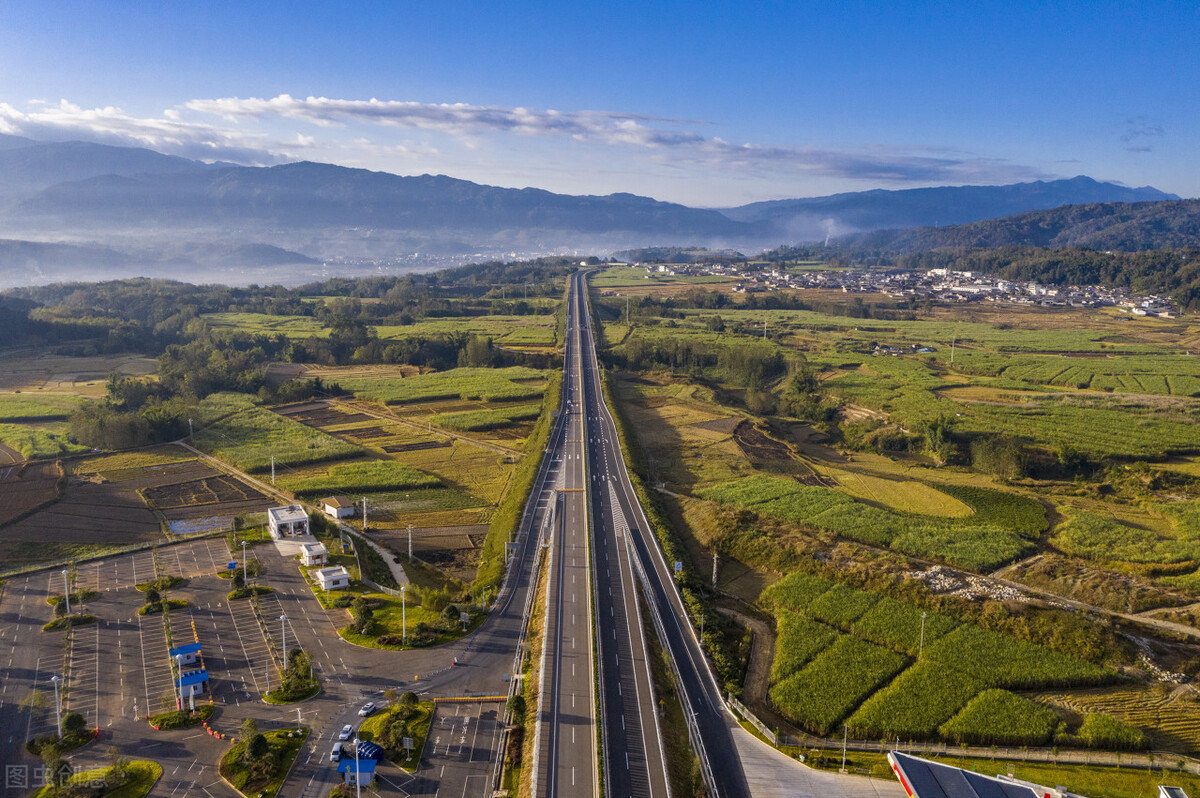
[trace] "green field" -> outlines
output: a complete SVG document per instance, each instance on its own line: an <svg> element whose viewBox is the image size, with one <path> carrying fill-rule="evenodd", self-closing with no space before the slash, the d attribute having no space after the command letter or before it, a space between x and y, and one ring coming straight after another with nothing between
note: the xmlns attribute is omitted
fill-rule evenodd
<svg viewBox="0 0 1200 798"><path fill-rule="evenodd" d="M318 319L308 316L273 315L249 312L219 312L202 314L200 318L215 330L226 330L258 335L282 335L291 338L329 337L330 330Z"/></svg>
<svg viewBox="0 0 1200 798"><path fill-rule="evenodd" d="M515 406L492 409L441 414L433 415L433 423L446 428L462 431L484 431L509 427L522 422L536 420L541 413L542 408L540 404L526 404Z"/></svg>
<svg viewBox="0 0 1200 798"><path fill-rule="evenodd" d="M1175 524L1177 537L1168 539L1152 529L1131 526L1112 517L1093 512L1079 512L1057 528L1050 541L1064 553L1100 562L1117 561L1144 563L1171 563L1200 560L1200 528L1196 527L1194 517L1196 502L1191 502L1184 505L1168 505L1163 508L1178 519Z"/></svg>
<svg viewBox="0 0 1200 798"><path fill-rule="evenodd" d="M62 420L69 416L83 402L82 397L69 394L23 393L21 394L0 394L0 422L51 420Z"/></svg>
<svg viewBox="0 0 1200 798"><path fill-rule="evenodd" d="M260 407L248 405L249 397L245 395L215 394L200 402L201 417L215 416L221 419L196 430L194 441L197 447L248 472L262 472L270 469L272 456L279 468L352 458L364 454L361 448L313 428ZM229 411L239 405L242 409Z"/></svg>
<svg viewBox="0 0 1200 798"><path fill-rule="evenodd" d="M518 366L501 369L475 368L460 368L405 378L344 378L337 381L346 389L352 391L360 398L391 404L452 399L492 401L520 401L540 397L544 391L547 372Z"/></svg>
<svg viewBox="0 0 1200 798"><path fill-rule="evenodd" d="M68 440L66 423L52 422L32 426L4 423L0 423L0 443L18 452L22 457L29 459L57 457L61 455L88 451L88 447L72 443Z"/></svg>
<svg viewBox="0 0 1200 798"><path fill-rule="evenodd" d="M852 734L861 739L900 738L906 740L918 740L936 737L940 726L953 716L984 687L982 683L952 668L934 662L922 661L908 668L885 688L872 695L847 722Z"/></svg>
<svg viewBox="0 0 1200 798"><path fill-rule="evenodd" d="M1058 716L1053 711L1030 700L1001 689L989 689L978 694L957 714L939 728L942 736L957 743L981 745L1027 745L1038 746L1048 744L1060 722Z"/></svg>
<svg viewBox="0 0 1200 798"><path fill-rule="evenodd" d="M332 465L324 476L286 477L279 480L278 485L299 495L316 497L318 493L324 496L339 493L361 493L438 487L442 484L439 478L395 461L370 461Z"/></svg>
<svg viewBox="0 0 1200 798"><path fill-rule="evenodd" d="M987 570L1011 561L1034 549L1028 537L1033 528L1034 510L1042 512L1037 503L1016 495L978 489L946 489L947 493L969 504L985 499L989 509L1012 504L1012 509L1004 513L990 512L959 519L948 519L892 511L861 502L833 489L800 484L796 481L761 475L726 483L698 491L700 497L728 504L743 506L761 514L828 531L853 540L890 547L909 555L940 559L949 563L974 570Z"/></svg>

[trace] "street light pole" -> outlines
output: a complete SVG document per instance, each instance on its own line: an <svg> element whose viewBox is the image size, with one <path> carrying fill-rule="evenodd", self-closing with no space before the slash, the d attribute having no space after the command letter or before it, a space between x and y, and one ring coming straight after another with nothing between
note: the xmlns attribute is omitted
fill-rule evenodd
<svg viewBox="0 0 1200 798"><path fill-rule="evenodd" d="M921 617L921 625L918 656L919 660L923 650L923 642L925 622L928 613L922 610Z"/></svg>
<svg viewBox="0 0 1200 798"><path fill-rule="evenodd" d="M68 570L63 568L62 573L64 580L64 599L66 603L66 607L67 625L71 624L69 619L71 612L69 598L69 593Z"/></svg>
<svg viewBox="0 0 1200 798"><path fill-rule="evenodd" d="M286 645L286 622L287 618L285 614L281 614L279 619L281 623L281 632L283 663L282 675L286 676L286 670L288 662L288 657Z"/></svg>
<svg viewBox="0 0 1200 798"><path fill-rule="evenodd" d="M59 692L58 688L59 676L54 675L51 680L53 684L55 693L56 711L58 735L60 740L62 739L61 708L59 697Z"/></svg>
<svg viewBox="0 0 1200 798"><path fill-rule="evenodd" d="M402 634L403 642L406 646L407 638L406 613L406 601L405 596L406 586L402 585L400 589L402 596Z"/></svg>
<svg viewBox="0 0 1200 798"><path fill-rule="evenodd" d="M353 744L355 749L355 772L356 794L357 798L361 798L361 774L359 761L359 740L356 736L353 740Z"/></svg>
<svg viewBox="0 0 1200 798"><path fill-rule="evenodd" d="M246 547L248 542L244 540L241 543L243 550L243 576L244 586L248 586L248 572L247 551Z"/></svg>
<svg viewBox="0 0 1200 798"><path fill-rule="evenodd" d="M177 668L177 674L179 689L179 710L184 710L184 701L182 677L183 675L183 655L178 653L175 657Z"/></svg>

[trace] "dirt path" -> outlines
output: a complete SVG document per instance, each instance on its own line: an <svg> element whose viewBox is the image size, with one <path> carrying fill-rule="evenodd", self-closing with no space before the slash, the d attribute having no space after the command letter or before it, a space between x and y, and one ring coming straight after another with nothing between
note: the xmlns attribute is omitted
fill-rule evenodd
<svg viewBox="0 0 1200 798"><path fill-rule="evenodd" d="M0 443L0 465L14 465L23 461L23 457L16 451Z"/></svg>

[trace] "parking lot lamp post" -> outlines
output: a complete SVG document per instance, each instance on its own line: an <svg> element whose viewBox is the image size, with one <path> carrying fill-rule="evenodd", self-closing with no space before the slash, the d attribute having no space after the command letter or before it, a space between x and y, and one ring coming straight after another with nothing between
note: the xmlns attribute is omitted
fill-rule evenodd
<svg viewBox="0 0 1200 798"><path fill-rule="evenodd" d="M69 617L71 613L70 608L69 593L68 570L63 568L62 573L64 580L64 599L66 603L66 615L68 619L67 623L70 624Z"/></svg>
<svg viewBox="0 0 1200 798"><path fill-rule="evenodd" d="M247 552L246 546L248 541L244 540L241 543L243 550L243 577L244 585L248 585L248 575Z"/></svg>
<svg viewBox="0 0 1200 798"><path fill-rule="evenodd" d="M54 675L51 680L54 687L56 708L57 726L59 739L61 740L62 736L61 711L61 705L59 699L59 689L58 691L59 676Z"/></svg>
<svg viewBox="0 0 1200 798"><path fill-rule="evenodd" d="M286 624L287 618L285 614L281 614L279 619L281 623L281 633L283 662L283 669L282 674L286 675L287 662L286 633Z"/></svg>
<svg viewBox="0 0 1200 798"><path fill-rule="evenodd" d="M353 740L353 744L355 752L355 772L356 794L357 798L361 798L361 775L359 761L359 740L356 736Z"/></svg>
<svg viewBox="0 0 1200 798"><path fill-rule="evenodd" d="M405 645L407 641L406 610L406 601L405 596L406 586L401 586L402 610L402 638Z"/></svg>

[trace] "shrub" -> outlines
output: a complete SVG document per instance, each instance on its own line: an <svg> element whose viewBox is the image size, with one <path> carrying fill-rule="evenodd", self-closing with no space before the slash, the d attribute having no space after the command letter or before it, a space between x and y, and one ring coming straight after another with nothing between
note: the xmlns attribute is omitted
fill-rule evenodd
<svg viewBox="0 0 1200 798"><path fill-rule="evenodd" d="M1086 716L1077 734L1079 739L1088 747L1124 750L1139 750L1147 747L1146 735L1138 728L1105 713L1093 713Z"/></svg>

